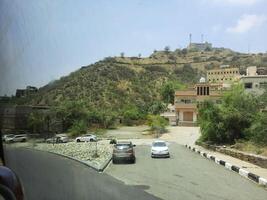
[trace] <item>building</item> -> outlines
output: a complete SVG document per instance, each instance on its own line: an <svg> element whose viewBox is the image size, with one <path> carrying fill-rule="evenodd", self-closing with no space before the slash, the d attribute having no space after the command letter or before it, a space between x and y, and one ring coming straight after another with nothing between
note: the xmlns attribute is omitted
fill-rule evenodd
<svg viewBox="0 0 267 200"><path fill-rule="evenodd" d="M176 112L175 111L175 106L171 104L170 103L167 107L167 110L163 113L162 113L159 115L169 120L169 124L173 126L177 125L177 123L178 117Z"/></svg>
<svg viewBox="0 0 267 200"><path fill-rule="evenodd" d="M261 95L264 91L265 88L267 88L267 75L258 75L258 71L256 66L250 66L252 67L248 67L246 71L246 75L240 77L240 82L244 84L245 91L248 92L252 93L256 95Z"/></svg>
<svg viewBox="0 0 267 200"><path fill-rule="evenodd" d="M234 81L238 81L240 77L240 75L239 68L221 68L219 69L208 70L207 73L207 81L210 83L229 83Z"/></svg>
<svg viewBox="0 0 267 200"><path fill-rule="evenodd" d="M212 47L212 44L207 42L202 42L204 43L190 43L187 48L189 50L206 51L204 50L210 49L211 51Z"/></svg>
<svg viewBox="0 0 267 200"><path fill-rule="evenodd" d="M28 119L29 115L33 112L45 113L49 114L49 107L45 106L28 106L16 105L18 106L12 105L8 105L6 106L0 106L0 128L2 132L2 133L26 131L29 131L28 123ZM60 120L56 119L51 119L43 129L43 132L55 131L60 132L62 131L62 123Z"/></svg>
<svg viewBox="0 0 267 200"><path fill-rule="evenodd" d="M17 89L16 92L16 97L25 97L32 94L36 93L38 90L36 87L31 86L27 86L26 89Z"/></svg>
<svg viewBox="0 0 267 200"><path fill-rule="evenodd" d="M184 91L183 90L177 91L175 93L175 108L178 118L178 125L194 125L197 121L197 117L198 113L197 109L199 105L200 104L205 100L210 100L216 103L220 103L221 102L220 98L222 97L222 91L228 89L223 84L211 83L206 83L204 78L204 81L202 77L201 82L197 84L193 87L188 90Z"/></svg>

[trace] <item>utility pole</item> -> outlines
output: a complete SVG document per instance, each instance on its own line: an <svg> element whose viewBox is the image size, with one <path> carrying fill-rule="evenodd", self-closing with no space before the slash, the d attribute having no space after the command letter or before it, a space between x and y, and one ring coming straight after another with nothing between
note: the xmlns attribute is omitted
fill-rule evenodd
<svg viewBox="0 0 267 200"><path fill-rule="evenodd" d="M192 38L192 34L190 32L189 37L189 43L191 46Z"/></svg>

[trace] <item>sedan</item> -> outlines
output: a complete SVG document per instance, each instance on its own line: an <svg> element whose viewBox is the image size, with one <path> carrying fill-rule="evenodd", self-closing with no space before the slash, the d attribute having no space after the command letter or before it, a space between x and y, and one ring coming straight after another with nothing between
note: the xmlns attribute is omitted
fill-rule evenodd
<svg viewBox="0 0 267 200"><path fill-rule="evenodd" d="M87 134L76 138L75 141L78 142L90 142L97 141L97 139L96 135L91 134Z"/></svg>
<svg viewBox="0 0 267 200"><path fill-rule="evenodd" d="M155 141L152 143L151 152L151 157L153 158L158 157L162 157L169 158L170 156L169 150L168 146L165 141L157 140L159 141Z"/></svg>

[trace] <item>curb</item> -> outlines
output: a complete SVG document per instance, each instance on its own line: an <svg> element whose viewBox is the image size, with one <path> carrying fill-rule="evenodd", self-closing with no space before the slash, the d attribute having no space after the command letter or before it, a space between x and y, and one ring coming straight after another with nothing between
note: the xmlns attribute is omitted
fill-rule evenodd
<svg viewBox="0 0 267 200"><path fill-rule="evenodd" d="M267 187L267 179L261 177L257 175L239 167L231 164L227 162L213 156L207 153L203 152L199 150L194 147L188 146L190 145L185 145L185 147L189 149L194 152L195 152L208 159L213 161L218 164L223 166L227 169L233 171L246 178L256 183L265 187Z"/></svg>
<svg viewBox="0 0 267 200"><path fill-rule="evenodd" d="M108 159L99 167L92 163L93 162L87 161L88 162L80 160L69 156L57 153L56 152L46 151L41 150L28 147L19 147L22 148L38 151L45 152L56 155L61 156L65 158L67 158L71 160L73 160L93 169L97 171L98 172L103 172L110 162L112 158L111 154Z"/></svg>

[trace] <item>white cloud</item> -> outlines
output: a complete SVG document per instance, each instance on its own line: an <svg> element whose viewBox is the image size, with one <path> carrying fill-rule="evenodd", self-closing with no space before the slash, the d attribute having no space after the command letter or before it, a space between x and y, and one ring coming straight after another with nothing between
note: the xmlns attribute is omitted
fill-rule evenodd
<svg viewBox="0 0 267 200"><path fill-rule="evenodd" d="M235 26L227 28L226 31L226 32L231 33L244 33L252 29L253 28L261 26L267 19L267 17L264 15L246 15L248 14L241 16L240 20L239 18Z"/></svg>

